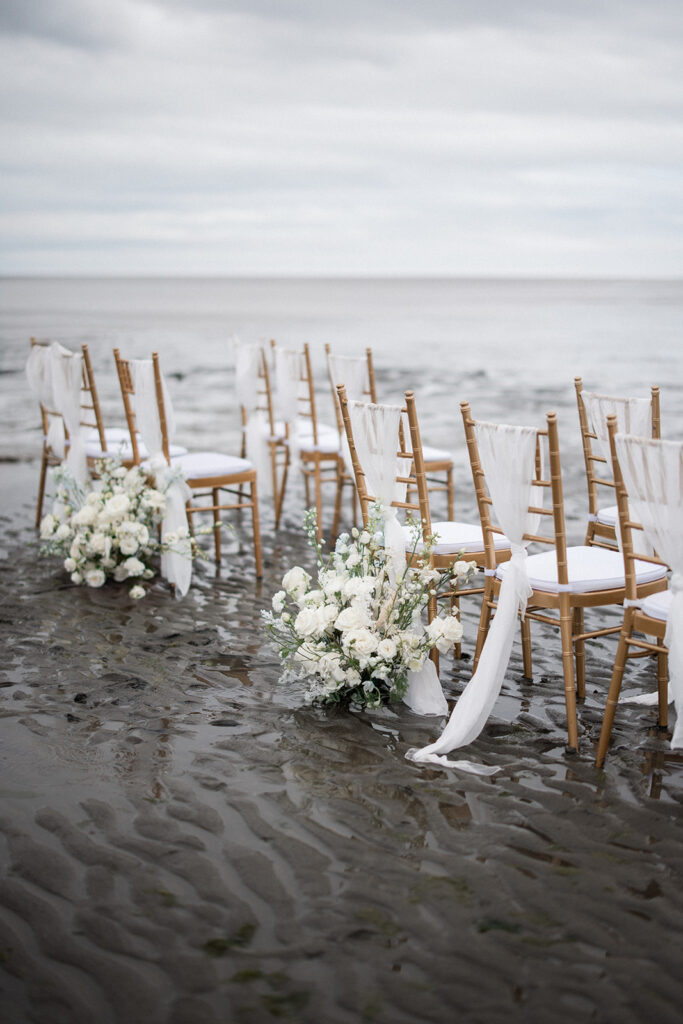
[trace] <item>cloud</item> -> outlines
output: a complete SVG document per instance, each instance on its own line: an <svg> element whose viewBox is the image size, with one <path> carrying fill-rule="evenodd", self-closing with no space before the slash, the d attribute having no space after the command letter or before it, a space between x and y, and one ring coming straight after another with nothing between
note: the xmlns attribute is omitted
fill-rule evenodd
<svg viewBox="0 0 683 1024"><path fill-rule="evenodd" d="M176 0L167 3L12 0L0 6L0 52L6 83L0 113L4 145L1 165L6 185L0 207L1 263L6 272L146 271L211 272L536 273L681 273L681 206L675 185L683 151L680 17L674 4L629 3L380 2L360 3Z"/></svg>

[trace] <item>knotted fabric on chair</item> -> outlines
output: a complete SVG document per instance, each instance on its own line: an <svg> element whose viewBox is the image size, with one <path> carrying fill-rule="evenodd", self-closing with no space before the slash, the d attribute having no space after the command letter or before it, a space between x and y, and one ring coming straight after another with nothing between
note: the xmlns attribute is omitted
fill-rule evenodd
<svg viewBox="0 0 683 1024"><path fill-rule="evenodd" d="M481 732L498 697L509 661L519 613L523 614L532 591L527 574L526 566L528 541L524 540L524 534L534 533L538 525L538 517L530 514L528 508L532 501L537 432L534 428L507 426L478 422L475 427L482 465L497 518L510 544L512 555L501 584L497 609L479 660L478 667L458 701L439 740L421 749L410 749L406 756L415 761L441 763L477 774L494 774L499 768L473 764L469 761L451 761L444 755L457 748L471 743Z"/></svg>
<svg viewBox="0 0 683 1024"><path fill-rule="evenodd" d="M671 594L664 641L669 651L669 668L670 686L676 710L677 718L671 744L672 748L683 748L683 443L670 441L655 440L618 433L614 436L616 451L634 518L640 521L645 534L660 558L670 566L672 571L669 587Z"/></svg>
<svg viewBox="0 0 683 1024"><path fill-rule="evenodd" d="M180 473L170 468L163 451L163 437L157 401L153 360L130 360L129 364L134 384L133 402L137 427L146 449L149 453L148 466L154 476L156 488L165 493L166 506L161 528L161 538L170 533L179 534L180 538L171 550L161 553L161 575L175 586L178 596L183 597L189 589L192 573L191 543L189 539L186 506L191 494ZM170 438L174 432L174 421L172 405L162 378L167 433Z"/></svg>

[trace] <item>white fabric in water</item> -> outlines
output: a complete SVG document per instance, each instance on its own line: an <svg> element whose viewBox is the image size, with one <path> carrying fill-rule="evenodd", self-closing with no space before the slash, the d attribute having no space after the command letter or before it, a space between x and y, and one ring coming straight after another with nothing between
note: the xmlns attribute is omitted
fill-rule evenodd
<svg viewBox="0 0 683 1024"><path fill-rule="evenodd" d="M66 455L65 467L82 487L89 478L81 422L81 394L83 367L81 354L72 352L55 342L51 345L52 368L53 408L60 412L69 435L69 443ZM57 455L61 453L51 444Z"/></svg>
<svg viewBox="0 0 683 1024"><path fill-rule="evenodd" d="M665 640L669 650L669 666L670 686L675 704L677 717L671 744L672 748L683 748L683 443L646 439L617 433L615 443L618 457L629 499L629 506L636 519L641 522L647 538L662 559L671 567L672 573L670 584L671 595Z"/></svg>
<svg viewBox="0 0 683 1024"><path fill-rule="evenodd" d="M178 596L183 597L189 589L192 573L191 543L189 537L185 536L188 529L186 506L191 494L187 484L174 473L164 457L161 426L155 386L153 360L131 360L130 366L134 389L132 400L138 429L143 442L150 454L149 465L155 479L156 487L165 493L166 507L161 529L162 538L169 533L181 533L184 537L170 550L161 554L161 575L175 585ZM162 378L162 388L168 435L172 437L174 421L172 407Z"/></svg>
<svg viewBox="0 0 683 1024"><path fill-rule="evenodd" d="M568 591L575 594L594 592L599 590L624 588L625 584L623 556L619 552L593 546L569 546L567 550ZM550 593L559 593L556 553L554 549L529 556L526 565L529 582L533 589ZM638 584L644 584L663 578L666 574L666 568L648 562L637 560L634 567ZM497 577L502 580L507 575L509 563L502 563L497 570Z"/></svg>
<svg viewBox="0 0 683 1024"><path fill-rule="evenodd" d="M271 461L269 442L269 423L265 410L258 408L261 397L259 393L260 380L259 373L263 356L260 347L241 343L236 337L232 339L235 362L235 385L238 402L242 405L246 413L245 442L247 457L256 469L259 493L267 497L272 496L272 484Z"/></svg>
<svg viewBox="0 0 683 1024"><path fill-rule="evenodd" d="M421 670L409 672L407 690L402 700L418 715L438 715L445 716L448 712L448 705L442 689L434 663L431 659L427 659Z"/></svg>
<svg viewBox="0 0 683 1024"><path fill-rule="evenodd" d="M523 614L531 591L526 571L528 541L523 540L524 534L537 531L538 516L528 514L528 507L532 501L537 431L533 428L477 423L475 427L482 466L497 519L510 541L512 556L508 563L509 569L501 584L496 611L475 672L458 701L440 738L435 742L419 750L410 749L405 756L418 762L440 763L469 772L492 774L498 771L497 767L477 766L468 761L453 761L444 756L449 752L472 742L482 730L499 694L508 664L519 611Z"/></svg>

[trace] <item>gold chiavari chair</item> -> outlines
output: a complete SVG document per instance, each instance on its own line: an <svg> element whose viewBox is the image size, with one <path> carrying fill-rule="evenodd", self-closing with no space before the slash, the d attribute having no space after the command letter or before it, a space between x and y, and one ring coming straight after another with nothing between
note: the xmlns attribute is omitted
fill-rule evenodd
<svg viewBox="0 0 683 1024"><path fill-rule="evenodd" d="M599 496L607 491L614 497L614 483L611 464L606 452L600 450L599 438L587 407L587 401L605 399L612 408L618 408L623 418L628 418L628 404L637 400L620 397L604 396L584 391L582 378L578 376L574 379L585 468L589 509L585 544L614 548L617 544L616 524L618 517L616 504L603 505ZM650 425L652 438L660 438L660 388L652 385L650 400ZM607 448L606 422L600 425L604 443L602 447ZM629 422L622 422L619 427L627 432L633 432Z"/></svg>
<svg viewBox="0 0 683 1024"><path fill-rule="evenodd" d="M192 526L193 515L211 513L213 518L215 555L216 565L221 561L220 512L245 508L251 509L254 551L257 579L262 577L262 560L256 471L248 460L215 452L195 452L184 450L176 456L169 441L165 391L158 354L152 353L156 399L162 438L162 450L167 463L181 472L189 489L193 492L192 498L187 504L188 520ZM130 435L131 444L136 455L135 463L145 466L138 434L134 402L135 388L129 361L121 357L116 348L114 353ZM194 499L207 495L211 504L195 503ZM241 492L244 485L249 488L250 498L244 498ZM234 495L236 500L221 500L222 493Z"/></svg>
<svg viewBox="0 0 683 1024"><path fill-rule="evenodd" d="M569 748L578 750L578 727L575 699L585 697L585 640L621 631L620 626L600 628L589 632L584 631L584 608L621 606L627 593L622 556L618 551L590 545L567 546L559 441L556 413L547 413L546 430L537 430L537 454L533 484L535 505L529 507L529 513L550 524L547 533L524 533L524 540L548 549L527 555L526 566L531 592L522 624L523 675L532 679L532 657L530 621L538 621L558 627L560 631ZM491 515L492 506L477 444L476 425L467 403L460 403L467 434L486 553L486 578L475 657L476 665L487 635L507 563L497 564L494 542L501 532ZM641 597L666 587L665 569L637 560L634 565L637 593ZM549 479L545 476L543 451L547 454Z"/></svg>
<svg viewBox="0 0 683 1024"><path fill-rule="evenodd" d="M658 708L658 727L663 730L668 726L668 650L664 642L672 594L670 590L662 590L639 600L636 568L638 561L645 561L669 569L657 555L645 555L634 551L634 532L642 532L643 525L633 520L630 510L629 499L615 445L617 426L616 417L608 417L608 426L618 511L621 545L626 583L626 597L623 622L606 704L596 758L596 766L602 766L607 752L627 661L631 659L657 656ZM650 500L657 501L654 488ZM681 461L683 465L683 445L681 445ZM679 497L683 506L683 494ZM683 523L683 507L680 516Z"/></svg>
<svg viewBox="0 0 683 1024"><path fill-rule="evenodd" d="M289 451L286 431L284 425L276 422L271 381L271 370L265 349L262 345L259 349L258 369L257 402L251 412L264 415L264 426L270 458L275 525L277 531L281 519L282 505L289 467ZM243 459L247 457L247 428L249 413L246 404L241 404L242 437L240 455ZM270 342L272 352L274 342Z"/></svg>

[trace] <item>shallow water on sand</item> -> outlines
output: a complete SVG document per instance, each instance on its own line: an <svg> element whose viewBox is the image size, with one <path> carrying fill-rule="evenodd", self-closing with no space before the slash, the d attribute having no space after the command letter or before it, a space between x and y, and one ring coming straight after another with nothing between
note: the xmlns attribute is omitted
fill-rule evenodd
<svg viewBox="0 0 683 1024"><path fill-rule="evenodd" d="M96 592L72 588L54 563L38 560L32 525L36 462L0 465L5 498L0 546L1 734L0 865L0 1008L3 1020L44 1024L260 1024L267 1021L404 1024L679 1021L681 996L679 938L683 924L683 767L648 709L620 705L605 771L592 765L615 648L613 636L588 645L586 702L579 708L580 755L567 756L559 636L542 625L534 626L534 682L524 682L518 644L493 716L467 755L504 768L487 779L407 762L404 751L436 738L441 724L415 717L403 706L363 714L306 707L298 690L281 686L276 655L266 647L258 618L290 565L311 560L300 533L301 495L292 492L283 529L274 536L270 509L264 508L265 574L255 583L246 522L234 519L220 576L209 562L199 565L188 597L176 603L160 581L139 605L113 585ZM475 511L457 407L464 397L481 417L535 421L550 407L560 414L570 534L578 541L584 530L585 494L571 377L582 372L589 387L646 393L649 383L661 383L664 434L681 437L680 286L550 286L525 292L502 283L486 291L434 282L417 291L387 284L372 294L343 282L320 293L308 286L176 287L114 289L111 282L86 289L13 287L1 318L4 455L35 456L39 438L22 374L27 334L54 334L67 344L91 343L108 408L116 411L108 350L113 342L140 356L158 344L170 376L181 441L235 445L237 426L224 336L234 329L247 340L263 335L298 344L307 336L355 351L374 344L381 396L389 398L415 386L428 440L455 451L458 514ZM471 662L442 659L442 680L451 705L469 678ZM655 670L646 661L629 670L628 689L655 688ZM466 655L472 651L477 615L473 602L463 602ZM419 367L408 342L422 337ZM644 352L648 327L659 343Z"/></svg>
<svg viewBox="0 0 683 1024"><path fill-rule="evenodd" d="M1 625L3 642L0 929L0 1001L6 1020L50 1024L81 1022L312 1022L590 1021L678 1021L681 991L678 940L683 922L683 769L648 709L621 707L604 773L591 765L615 643L609 636L590 646L587 697L580 711L580 755L567 757L558 637L540 625L534 635L535 679L524 683L518 645L492 719L469 753L504 768L487 780L408 762L404 751L436 736L440 724L415 717L403 706L362 714L306 707L299 692L279 685L277 660L264 645L258 615L290 564L311 558L297 530L267 536L264 582L254 583L246 523L239 524L220 576L205 562L185 600L174 603L162 582L138 605L114 586L97 591L70 588L55 565L36 560L28 500L4 521ZM456 697L469 676L469 662L444 659L441 674L449 700ZM6 477L30 495L34 475L16 467ZM645 664L630 675L630 683L654 687L654 671ZM466 651L471 651L476 611L464 602Z"/></svg>

